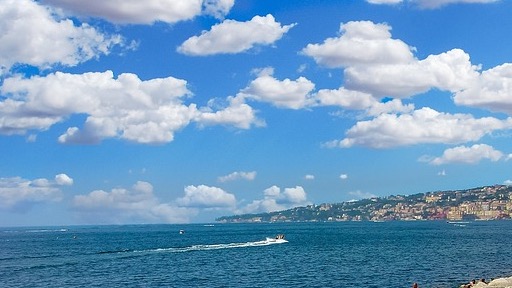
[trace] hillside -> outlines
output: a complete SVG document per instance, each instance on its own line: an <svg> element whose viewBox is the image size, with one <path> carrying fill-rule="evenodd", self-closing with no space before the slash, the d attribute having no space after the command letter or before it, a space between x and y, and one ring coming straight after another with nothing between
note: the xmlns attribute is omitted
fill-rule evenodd
<svg viewBox="0 0 512 288"><path fill-rule="evenodd" d="M500 185L495 185L463 190L430 192L411 195L400 195L331 204L310 205L305 207L298 207L286 210L267 213L237 215L219 217L216 221L226 223L280 222L304 222L327 221L379 221L402 220L440 220L444 219L453 221L462 220L487 220L508 219L512 218L512 186Z"/></svg>

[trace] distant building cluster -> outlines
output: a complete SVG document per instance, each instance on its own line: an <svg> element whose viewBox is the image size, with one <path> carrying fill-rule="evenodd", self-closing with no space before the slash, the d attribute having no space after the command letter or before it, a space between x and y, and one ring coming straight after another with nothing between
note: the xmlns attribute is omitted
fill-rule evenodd
<svg viewBox="0 0 512 288"><path fill-rule="evenodd" d="M508 186L498 185L475 189L459 191L428 193L423 197L414 203L400 202L393 206L388 204L380 209L370 211L370 215L369 220L377 221L382 220L437 220L444 219L452 221L469 220L489 220L510 219L512 216L512 191L508 190Z"/></svg>
<svg viewBox="0 0 512 288"><path fill-rule="evenodd" d="M471 220L496 220L512 218L512 186L500 185L495 185L465 190L429 192L407 196L392 196L381 198L373 198L350 202L331 204L311 205L304 207L299 207L277 212L229 216L221 217L216 221L225 222L304 222L327 221L385 221L400 220L404 221L419 220L446 220L450 221Z"/></svg>

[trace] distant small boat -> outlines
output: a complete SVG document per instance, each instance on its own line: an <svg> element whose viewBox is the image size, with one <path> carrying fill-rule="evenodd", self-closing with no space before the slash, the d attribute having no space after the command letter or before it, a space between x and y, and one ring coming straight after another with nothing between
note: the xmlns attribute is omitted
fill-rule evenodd
<svg viewBox="0 0 512 288"><path fill-rule="evenodd" d="M179 230L179 234L184 234L186 232L183 230Z"/></svg>
<svg viewBox="0 0 512 288"><path fill-rule="evenodd" d="M285 238L284 234L279 234L272 238L268 237L266 238L266 242L271 243L284 243L288 242Z"/></svg>

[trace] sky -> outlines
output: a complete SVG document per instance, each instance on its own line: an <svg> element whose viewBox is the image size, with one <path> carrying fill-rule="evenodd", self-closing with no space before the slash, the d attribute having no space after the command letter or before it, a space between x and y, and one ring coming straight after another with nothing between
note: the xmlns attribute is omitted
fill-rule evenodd
<svg viewBox="0 0 512 288"><path fill-rule="evenodd" d="M224 215L277 211L311 204L336 203L367 198L461 189L498 184L512 185L512 36L512 1L498 0L282 0L89 0L0 0L0 226L35 226L165 223L209 223Z"/></svg>

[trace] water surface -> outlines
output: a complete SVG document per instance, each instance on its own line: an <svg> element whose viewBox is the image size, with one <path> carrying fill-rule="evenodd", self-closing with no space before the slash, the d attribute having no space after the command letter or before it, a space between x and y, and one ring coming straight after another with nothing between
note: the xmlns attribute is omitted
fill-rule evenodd
<svg viewBox="0 0 512 288"><path fill-rule="evenodd" d="M512 221L495 221L455 224L422 221L418 222L397 222L289 223L269 224L159 225L93 226L18 228L0 228L0 279L5 287L266 287L410 287L414 281L422 287L455 287L474 278L491 278L512 275ZM267 245L264 239L284 232L289 243Z"/></svg>

